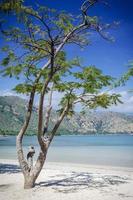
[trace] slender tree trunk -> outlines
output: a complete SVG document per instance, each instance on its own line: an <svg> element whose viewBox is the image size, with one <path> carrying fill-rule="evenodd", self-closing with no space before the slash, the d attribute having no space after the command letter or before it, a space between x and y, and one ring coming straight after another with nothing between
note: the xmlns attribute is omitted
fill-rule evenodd
<svg viewBox="0 0 133 200"><path fill-rule="evenodd" d="M34 180L33 176L28 176L28 175L24 177L24 189L29 189L33 188L35 184L35 180Z"/></svg>
<svg viewBox="0 0 133 200"><path fill-rule="evenodd" d="M22 161L20 162L20 166L22 170L24 177L24 189L29 189L34 187L35 186L35 182L39 175L42 169L46 159L46 154L48 153L43 154L45 153L40 152L39 156L38 157L37 161L34 167L32 168L34 169L30 169L27 165L28 164L24 162L26 161Z"/></svg>
<svg viewBox="0 0 133 200"><path fill-rule="evenodd" d="M35 182L39 175L42 169L45 162L47 153L47 149L43 150L45 151L43 153L42 150L40 152L36 162L35 166L34 166L31 168L28 164L28 163L24 158L23 151L18 148L18 147L17 145L18 158L20 166L22 170L22 172L24 176L24 189L29 189L34 187L35 186Z"/></svg>
<svg viewBox="0 0 133 200"><path fill-rule="evenodd" d="M22 128L19 133L16 140L17 149L17 153L20 166L22 170L24 177L24 189L29 189L34 187L35 186L35 182L39 175L42 169L45 162L48 149L53 138L59 126L62 121L68 110L68 104L64 109L62 113L56 123L51 133L51 136L48 141L44 141L43 138L43 136L39 135L38 134L38 139L40 147L40 152L36 162L34 166L31 168L28 163L24 156L22 144L23 135L25 132L26 128L27 128L30 116L31 113L28 113L27 118L27 120Z"/></svg>

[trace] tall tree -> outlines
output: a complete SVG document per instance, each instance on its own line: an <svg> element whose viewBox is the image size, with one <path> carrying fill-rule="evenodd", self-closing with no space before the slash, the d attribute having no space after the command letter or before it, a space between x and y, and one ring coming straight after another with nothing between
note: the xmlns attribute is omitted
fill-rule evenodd
<svg viewBox="0 0 133 200"><path fill-rule="evenodd" d="M113 80L110 76L103 75L101 71L94 66L81 66L79 59L77 58L68 61L66 58L66 53L64 47L67 44L75 44L81 47L84 47L89 44L89 36L90 32L95 31L99 33L104 39L112 39L107 36L105 31L110 25L101 25L97 16L90 17L88 14L88 10L96 4L99 0L86 0L81 7L81 15L76 17L64 11L58 12L55 10L40 6L37 8L25 7L23 4L17 13L14 9L15 14L16 13L19 23L18 27L10 28L8 31L4 26L0 28L3 35L9 44L2 48L6 55L2 61L2 68L1 72L3 76L15 77L23 82L15 87L14 90L19 93L29 94L29 99L26 116L23 126L18 134L16 142L18 159L24 176L24 188L32 188L45 162L48 149L62 121L66 115L72 115L74 112L74 108L77 103L81 103L83 106L87 106L91 109L95 108L99 106L106 108L111 105L119 101L119 95L114 94L110 95L106 92L102 93L102 88L110 86ZM31 168L28 164L24 155L22 143L24 134L25 134L30 121L33 108L34 99L39 93L38 118L38 127L37 136L40 147L40 151L35 165ZM49 121L52 108L53 92L54 90L64 94L59 104L59 116L52 129L49 129ZM46 111L44 108L45 104L44 99L46 95L49 95L49 104Z"/></svg>

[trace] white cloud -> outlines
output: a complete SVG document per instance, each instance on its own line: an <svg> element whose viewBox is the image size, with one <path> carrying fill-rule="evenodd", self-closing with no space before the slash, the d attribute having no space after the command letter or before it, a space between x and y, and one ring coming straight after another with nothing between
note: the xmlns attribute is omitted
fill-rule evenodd
<svg viewBox="0 0 133 200"><path fill-rule="evenodd" d="M8 90L0 90L0 96L16 96L26 99L28 98L28 96L21 94L16 93L15 91L10 90L6 89Z"/></svg>

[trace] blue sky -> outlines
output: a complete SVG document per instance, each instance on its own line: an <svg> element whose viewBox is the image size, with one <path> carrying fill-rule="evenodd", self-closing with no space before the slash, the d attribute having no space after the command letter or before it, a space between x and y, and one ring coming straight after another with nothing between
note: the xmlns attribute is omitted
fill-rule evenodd
<svg viewBox="0 0 133 200"><path fill-rule="evenodd" d="M115 77L120 77L127 69L126 65L129 60L133 59L133 24L132 26L133 18L133 0L108 0L109 5L105 6L101 4L99 4L90 10L90 15L98 15L102 21L108 23L114 21L119 21L120 25L116 28L109 31L115 37L115 42L112 43L103 39L99 35L95 34L91 36L91 45L90 45L82 51L76 46L71 47L67 47L67 53L69 58L76 56L76 55L82 57L83 63L84 65L88 65L92 64L103 70L104 73L111 75ZM83 0L43 0L38 0L39 3L56 9L65 10L74 14L80 14L80 7L83 1ZM1 95L5 91L10 91L12 87L16 84L16 80L10 79L6 79L0 78L0 87ZM132 85L133 79L127 83L125 87L121 87L116 90L125 95L126 102L131 97L133 100L132 94L128 94L127 91L131 89L133 84ZM13 21L11 19L8 25L12 24L13 26ZM26 1L26 5L30 3L33 1ZM1 39L1 46L4 42ZM133 103L131 100L131 107ZM129 101L128 104L129 106ZM133 107L132 110L133 112Z"/></svg>

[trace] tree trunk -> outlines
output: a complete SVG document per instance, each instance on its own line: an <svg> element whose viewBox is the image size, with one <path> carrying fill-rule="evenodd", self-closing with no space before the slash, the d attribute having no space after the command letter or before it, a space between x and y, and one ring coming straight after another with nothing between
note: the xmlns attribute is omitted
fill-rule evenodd
<svg viewBox="0 0 133 200"><path fill-rule="evenodd" d="M30 189L34 187L35 183L35 181L33 175L31 176L26 175L28 176L26 177L24 177L24 189Z"/></svg>
<svg viewBox="0 0 133 200"><path fill-rule="evenodd" d="M28 169L31 171L27 172L23 172L24 178L24 189L29 189L34 187L35 186L35 182L39 175L43 167L46 157L46 155L41 152L40 153L38 157L37 161L34 167L32 168L34 169Z"/></svg>
<svg viewBox="0 0 133 200"><path fill-rule="evenodd" d="M35 182L39 175L42 169L46 159L47 152L46 150L44 154L41 150L38 157L38 158L36 162L35 167L34 165L31 169L30 167L27 162L27 161L22 158L23 153L18 152L18 157L19 163L23 173L24 177L24 189L29 189L34 187L35 186Z"/></svg>
<svg viewBox="0 0 133 200"><path fill-rule="evenodd" d="M28 172L26 168L22 168L23 167L21 162L20 165L22 169L22 170L24 177L24 189L29 189L34 187L35 186L35 182L39 175L42 169L46 158L46 154L45 154L41 152L40 153L38 157L37 161L34 167L32 168L34 169L30 169L29 167L28 171L29 170Z"/></svg>

